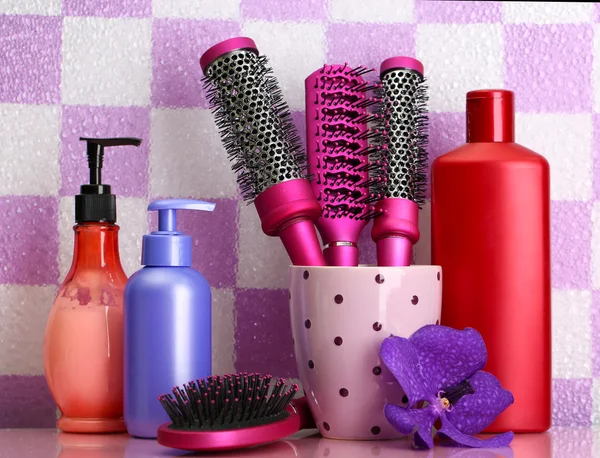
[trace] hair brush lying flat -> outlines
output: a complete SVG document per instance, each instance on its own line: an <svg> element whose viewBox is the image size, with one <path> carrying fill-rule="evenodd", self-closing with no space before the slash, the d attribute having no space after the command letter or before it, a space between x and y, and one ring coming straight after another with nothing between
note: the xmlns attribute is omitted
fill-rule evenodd
<svg viewBox="0 0 600 458"><path fill-rule="evenodd" d="M298 385L287 385L284 379L278 378L274 379L269 375L240 373L221 376L214 376L184 384L183 388L175 387L172 394L160 395L159 400L172 421L159 427L157 439L159 444L173 448L197 451L218 451L231 450L259 445L278 440L288 436L304 428L314 428L315 424L304 398L293 399L298 390Z"/></svg>
<svg viewBox="0 0 600 458"><path fill-rule="evenodd" d="M381 181L383 197L375 206L377 212L372 231L372 238L377 244L378 266L410 266L412 255L412 247L419 240L418 215L420 205L424 204L428 164L427 149L427 89L423 75L423 66L418 60L408 57L392 57L381 64L381 80L383 88L383 113L388 121L386 140L385 180Z"/></svg>
<svg viewBox="0 0 600 458"><path fill-rule="evenodd" d="M254 42L248 38L234 38L220 43L207 50L200 59L200 64L205 74L205 88L222 137L222 142L237 174L240 189L245 199L254 202L262 224L262 229L267 235L280 237L294 265L326 265L313 223L320 217L321 210L304 171L306 158L297 132L292 122L287 104L283 100L279 86L268 65L266 57L260 56Z"/></svg>
<svg viewBox="0 0 600 458"><path fill-rule="evenodd" d="M351 67L345 65L327 65L308 76L305 81L306 101L307 150L309 171L315 177L312 181L313 190L324 211L316 224L325 246L324 255L329 265L340 266L358 266L358 239L362 230L374 213L372 205L380 196L371 194L370 189L374 181L380 181L379 174L383 173L383 163L372 159L381 147L385 124L383 115L367 113L367 108L380 103L381 99L371 93L379 90L380 84L368 84L361 76L373 70L362 67Z"/></svg>

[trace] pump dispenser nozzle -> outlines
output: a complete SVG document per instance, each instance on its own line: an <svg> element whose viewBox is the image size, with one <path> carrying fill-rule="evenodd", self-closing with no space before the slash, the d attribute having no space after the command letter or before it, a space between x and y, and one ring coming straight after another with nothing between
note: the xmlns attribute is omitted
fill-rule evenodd
<svg viewBox="0 0 600 458"><path fill-rule="evenodd" d="M101 174L103 163L104 147L132 145L138 147L141 143L142 139L132 138L89 138L81 137L80 140L87 142L87 154L90 178L89 183L81 185L80 190L80 194L75 196L75 219L77 223L84 222L107 222L112 223L116 222L116 197L112 194L110 185L102 184Z"/></svg>
<svg viewBox="0 0 600 458"><path fill-rule="evenodd" d="M142 265L149 266L191 266L192 257L191 252L192 246L191 237L177 231L176 224L176 210L196 210L213 212L216 204L197 200L181 199L172 199L170 200L157 200L148 205L148 211L158 211L158 230L148 235L144 235L142 247Z"/></svg>

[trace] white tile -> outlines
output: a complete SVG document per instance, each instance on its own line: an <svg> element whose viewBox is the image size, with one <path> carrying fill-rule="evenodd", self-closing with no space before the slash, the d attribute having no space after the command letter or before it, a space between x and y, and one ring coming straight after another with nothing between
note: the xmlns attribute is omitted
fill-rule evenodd
<svg viewBox="0 0 600 458"><path fill-rule="evenodd" d="M484 87L502 88L504 81L503 43L502 26L498 24L473 24L461 25L419 24L417 28L416 45L416 54L424 65L424 70L429 86L429 111L450 112L464 112L466 93L471 90Z"/></svg>
<svg viewBox="0 0 600 458"><path fill-rule="evenodd" d="M7 375L43 375L43 345L46 323L58 289L54 286L0 285L0 337L0 374Z"/></svg>
<svg viewBox="0 0 600 458"><path fill-rule="evenodd" d="M142 236L149 232L148 221L147 203L145 199L137 198L125 198L117 197L117 223L120 227L119 234L119 249L121 264L128 277L141 268L141 256ZM59 270L61 283L67 274L72 262L74 243L74 197L65 197L60 199L59 206Z"/></svg>
<svg viewBox="0 0 600 458"><path fill-rule="evenodd" d="M235 372L234 365L235 357L234 302L235 299L233 289L229 288L212 288L212 374L223 374Z"/></svg>
<svg viewBox="0 0 600 458"><path fill-rule="evenodd" d="M119 249L122 266L127 275L130 276L142 267L141 262L142 236L149 232L147 207L148 203L144 198L123 198L117 197L117 223L120 227L119 236Z"/></svg>
<svg viewBox="0 0 600 458"><path fill-rule="evenodd" d="M0 0L0 14L21 14L44 15L61 15L61 0Z"/></svg>
<svg viewBox="0 0 600 458"><path fill-rule="evenodd" d="M592 410L592 424L596 425L600 425L600 379L596 378L593 379L592 390L593 405ZM600 458L600 429L594 436L594 443L596 444L597 452L594 456L596 458Z"/></svg>
<svg viewBox="0 0 600 458"><path fill-rule="evenodd" d="M593 5L589 3L581 3L571 2L567 3L557 2L503 2L504 23L546 24L573 23L586 23L592 21L593 13Z"/></svg>
<svg viewBox="0 0 600 458"><path fill-rule="evenodd" d="M596 113L600 112L600 25L596 24L594 27L593 57L592 62L593 67L592 76L592 84L594 95L594 110Z"/></svg>
<svg viewBox="0 0 600 458"><path fill-rule="evenodd" d="M151 67L151 19L65 17L63 25L62 99L64 103L71 104L106 105L116 106L149 105L150 97Z"/></svg>
<svg viewBox="0 0 600 458"><path fill-rule="evenodd" d="M261 55L267 56L281 87L284 97L291 109L298 109L303 110L305 106L304 85L304 77L322 66L325 61L325 33L323 24L314 23L249 21L244 23L243 30L244 34L253 38Z"/></svg>
<svg viewBox="0 0 600 458"><path fill-rule="evenodd" d="M586 201L591 199L592 189L592 144L593 132L591 115L585 114L534 114L516 113L516 142L546 157L550 164L551 182L551 199L556 200L571 200Z"/></svg>
<svg viewBox="0 0 600 458"><path fill-rule="evenodd" d="M591 308L592 296L591 291L577 290L552 290L552 361L553 377L570 379L579 378L590 378L592 373L591 365Z"/></svg>
<svg viewBox="0 0 600 458"><path fill-rule="evenodd" d="M191 19L234 19L239 17L240 4L240 0L196 0L192 1L172 0L153 0L152 4L154 17L173 17Z"/></svg>
<svg viewBox="0 0 600 458"><path fill-rule="evenodd" d="M431 202L427 201L419 213L419 222L418 220L420 235L419 242L415 245L413 250L414 264L421 265L431 265Z"/></svg>
<svg viewBox="0 0 600 458"><path fill-rule="evenodd" d="M235 174L231 169L231 164L224 149L211 111L203 109L153 109L151 115L151 147L150 159L151 169L150 176L151 192L152 196L171 197L198 197L203 199L233 197L237 196L237 188Z"/></svg>
<svg viewBox="0 0 600 458"><path fill-rule="evenodd" d="M333 21L364 22L389 23L399 23L412 22L414 14L414 0L379 0L375 3L362 0L331 0L330 7L330 15Z"/></svg>
<svg viewBox="0 0 600 458"><path fill-rule="evenodd" d="M2 163L0 170L0 195L57 195L60 184L59 160L60 156L60 109L56 106L34 105L0 104L0 137L3 141L0 145L0 156Z"/></svg>
<svg viewBox="0 0 600 458"><path fill-rule="evenodd" d="M262 231L259 218L253 205L240 202L239 235L239 259L237 279L237 286L241 288L268 288L275 289L288 287L288 272L291 262L279 238L266 236Z"/></svg>

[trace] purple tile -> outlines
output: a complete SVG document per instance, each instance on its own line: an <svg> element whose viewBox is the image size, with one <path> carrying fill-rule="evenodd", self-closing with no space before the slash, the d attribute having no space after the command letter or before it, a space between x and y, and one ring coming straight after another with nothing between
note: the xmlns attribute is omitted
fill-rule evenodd
<svg viewBox="0 0 600 458"><path fill-rule="evenodd" d="M151 14L151 0L96 0L92 1L72 0L63 0L63 14L70 16L88 16L111 17L149 17Z"/></svg>
<svg viewBox="0 0 600 458"><path fill-rule="evenodd" d="M382 61L389 57L400 55L415 56L415 42L416 24L377 24L355 23L331 23L328 28L327 35L329 46L327 54L327 64L342 64L347 61L352 65L361 65L378 69Z"/></svg>
<svg viewBox="0 0 600 458"><path fill-rule="evenodd" d="M326 0L287 0L283 2L280 0L241 0L241 15L246 19L258 19L270 21L278 21L289 20L293 21L312 20L326 20Z"/></svg>
<svg viewBox="0 0 600 458"><path fill-rule="evenodd" d="M237 241L238 227L238 199L207 199L217 205L212 213L200 211L178 211L177 222L178 230L192 237L192 267L200 271L212 287L235 287L237 265L238 265ZM150 225L152 231L157 229L157 217L156 212L150 212ZM167 198L184 198L190 196L176 196ZM191 198L202 198L195 196Z"/></svg>
<svg viewBox="0 0 600 458"><path fill-rule="evenodd" d="M223 40L234 37L239 36L241 32L239 23L230 21L169 19L155 19L153 23L153 44L152 51L153 59L152 104L159 107L208 107L201 81L203 74L199 64L199 59L203 52L213 45Z"/></svg>
<svg viewBox="0 0 600 458"><path fill-rule="evenodd" d="M476 1L467 2L463 1L439 1L415 0L415 14L418 22L423 23L483 23L502 22L502 6L501 2Z"/></svg>
<svg viewBox="0 0 600 458"><path fill-rule="evenodd" d="M592 322L591 326L592 334L592 339L591 343L592 347L592 374L594 378L600 377L600 291L592 291Z"/></svg>
<svg viewBox="0 0 600 458"><path fill-rule="evenodd" d="M504 25L505 66L505 86L516 92L516 110L524 112L590 112L592 105L592 89L591 85L593 29L590 24L568 25Z"/></svg>
<svg viewBox="0 0 600 458"><path fill-rule="evenodd" d="M0 15L0 75L0 103L15 103L52 104L60 102L61 46L62 18L57 17L45 17L24 15L20 16Z"/></svg>
<svg viewBox="0 0 600 458"><path fill-rule="evenodd" d="M591 277L590 267L591 263L591 241L592 213L591 204L584 202L553 201L551 207L552 282L553 287L567 289L585 289L590 287Z"/></svg>
<svg viewBox="0 0 600 458"><path fill-rule="evenodd" d="M430 198L431 194L431 165L436 158L464 144L466 133L466 121L464 113L430 113L429 118L429 133L428 160L429 164L428 175L428 182L426 192L426 198Z"/></svg>
<svg viewBox="0 0 600 458"><path fill-rule="evenodd" d="M56 421L56 408L43 376L6 376L0 376L0 428L54 428Z"/></svg>
<svg viewBox="0 0 600 458"><path fill-rule="evenodd" d="M287 377L298 377L296 367L290 323L288 290L252 289L235 289L235 309L236 317L235 348L236 356L235 367L237 371L258 372Z"/></svg>
<svg viewBox="0 0 600 458"><path fill-rule="evenodd" d="M377 260L376 245L371 238L372 222L370 222L363 230L360 235L358 242L359 256L359 264L364 264L377 265Z"/></svg>
<svg viewBox="0 0 600 458"><path fill-rule="evenodd" d="M592 379L553 379L552 394L553 426L590 426L593 400L592 397Z"/></svg>
<svg viewBox="0 0 600 458"><path fill-rule="evenodd" d="M3 222L3 229L0 241L0 271L0 284L43 285L53 285L58 283L58 222L57 218L58 210L57 198L33 196L8 196L0 199L0 216Z"/></svg>
<svg viewBox="0 0 600 458"><path fill-rule="evenodd" d="M291 114L292 119L297 129L304 147L306 150L306 117L304 111L292 111Z"/></svg>
<svg viewBox="0 0 600 458"><path fill-rule="evenodd" d="M118 136L137 137L143 139L141 147L127 146L105 148L102 178L103 182L112 186L112 192L121 197L145 197L148 191L148 170L150 119L150 108L136 107L79 106L64 106L62 113L62 150L60 163L62 182L60 192L62 196L78 194L80 185L89 182L89 175L86 157L86 144L78 139L82 137L109 137Z"/></svg>

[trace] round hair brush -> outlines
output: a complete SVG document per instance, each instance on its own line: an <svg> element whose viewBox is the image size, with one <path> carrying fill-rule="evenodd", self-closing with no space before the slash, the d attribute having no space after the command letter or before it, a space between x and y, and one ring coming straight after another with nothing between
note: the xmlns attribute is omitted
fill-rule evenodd
<svg viewBox="0 0 600 458"><path fill-rule="evenodd" d="M158 399L172 421L159 427L157 435L158 444L173 448L196 451L224 451L259 445L278 440L293 434L301 429L316 427L304 398L293 399L298 390L298 385L287 385L284 379L274 379L269 375L264 375L243 373L220 376L212 376L173 388L172 394L161 395Z"/></svg>
<svg viewBox="0 0 600 458"><path fill-rule="evenodd" d="M241 192L247 201L254 201L265 234L280 237L294 265L321 266L325 263L314 225L321 213L321 209L314 195L304 170L306 158L300 139L291 119L288 107L282 96L278 83L268 65L267 58L259 55L255 43L250 38L233 38L213 46L202 55L200 64L205 75L205 88L226 150L236 172Z"/></svg>
<svg viewBox="0 0 600 458"><path fill-rule="evenodd" d="M410 265L412 254L412 247L419 240L418 217L419 208L424 203L428 163L427 158L427 125L428 121L426 109L427 91L423 75L423 66L418 60L408 57L393 57L382 62L380 74L383 92L383 112L388 122L386 141L385 179L381 183L383 197L375 206L376 215L372 231L372 239L377 243L377 257L379 266L405 266Z"/></svg>
<svg viewBox="0 0 600 458"><path fill-rule="evenodd" d="M368 83L360 76L373 70L362 67L353 68L345 65L327 65L308 76L305 81L306 107L307 148L309 173L314 176L311 185L323 211L316 223L324 244L324 253L327 264L335 266L358 266L358 238L367 221L374 215L372 204L381 196L371 194L370 189L373 181L380 180L376 173L382 170L382 164L377 161L371 162L370 157L382 147L378 146L384 126L384 117L379 114L369 114L366 109L382 100L368 94L379 89L381 85Z"/></svg>

